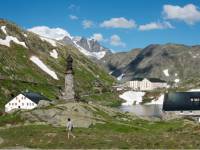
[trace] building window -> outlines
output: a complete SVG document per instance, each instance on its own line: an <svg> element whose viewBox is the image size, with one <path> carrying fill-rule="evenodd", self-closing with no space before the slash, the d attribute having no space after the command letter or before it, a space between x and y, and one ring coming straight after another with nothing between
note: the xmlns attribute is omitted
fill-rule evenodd
<svg viewBox="0 0 200 150"><path fill-rule="evenodd" d="M17 103L14 104L17 105Z"/></svg>
<svg viewBox="0 0 200 150"><path fill-rule="evenodd" d="M27 103L27 105L28 107L29 103Z"/></svg>
<svg viewBox="0 0 200 150"><path fill-rule="evenodd" d="M22 106L24 106L24 103L22 103Z"/></svg>

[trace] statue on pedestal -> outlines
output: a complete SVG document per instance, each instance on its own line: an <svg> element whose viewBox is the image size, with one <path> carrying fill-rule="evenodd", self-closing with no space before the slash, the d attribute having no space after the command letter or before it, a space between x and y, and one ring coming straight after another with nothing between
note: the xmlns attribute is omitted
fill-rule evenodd
<svg viewBox="0 0 200 150"><path fill-rule="evenodd" d="M65 86L63 99L67 101L74 101L75 96L74 87L74 81L73 74L74 76L73 67L73 59L71 55L69 54L66 60L67 64L66 66L65 79Z"/></svg>

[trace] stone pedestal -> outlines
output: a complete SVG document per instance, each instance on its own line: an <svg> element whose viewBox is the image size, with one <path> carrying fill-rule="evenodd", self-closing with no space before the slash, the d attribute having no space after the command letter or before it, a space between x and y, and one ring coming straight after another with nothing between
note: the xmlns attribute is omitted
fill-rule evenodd
<svg viewBox="0 0 200 150"><path fill-rule="evenodd" d="M75 96L74 87L74 83L73 74L71 72L67 72L65 76L65 87L64 92L63 99L67 101L74 101Z"/></svg>

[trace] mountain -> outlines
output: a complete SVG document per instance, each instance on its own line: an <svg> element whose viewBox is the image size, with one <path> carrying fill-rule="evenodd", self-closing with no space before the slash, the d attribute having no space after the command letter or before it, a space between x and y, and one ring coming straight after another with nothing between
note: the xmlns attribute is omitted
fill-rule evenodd
<svg viewBox="0 0 200 150"><path fill-rule="evenodd" d="M99 42L93 39L89 39L82 37L75 37L71 38L67 36L66 36L61 40L60 41L60 42L66 45L69 45L70 44L74 46L82 53L86 56L94 60L99 60L106 56L106 54L112 53L110 51L110 50L104 47L98 43Z"/></svg>
<svg viewBox="0 0 200 150"><path fill-rule="evenodd" d="M163 79L170 82L181 83L179 84L185 83L189 84L186 86L193 86L189 83L195 84L195 85L199 83L200 71L199 64L200 66L200 46L196 45L197 46L189 46L178 44L174 44L168 43L170 44L158 45L159 44L150 45L140 51L135 58L133 58L131 62L120 70L121 74L123 74L123 81L131 80L136 77L154 77ZM194 81L198 81L199 82L194 82Z"/></svg>
<svg viewBox="0 0 200 150"><path fill-rule="evenodd" d="M111 54L106 55L105 57L101 59L101 63L103 67L104 66L109 73L110 74L111 74L116 77L120 76L122 74L121 69L122 71L124 67L125 67L140 53L141 49L132 49L131 51L127 52L109 53Z"/></svg>
<svg viewBox="0 0 200 150"><path fill-rule="evenodd" d="M42 36L26 30L22 29L15 24L4 20L0 20L0 82L1 86L0 91L0 108L4 107L3 106L10 98L23 91L30 91L39 92L43 94L47 97L51 99L58 99L58 95L59 96L64 85L64 76L66 65L66 55L71 54L74 59L75 85L75 89L77 93L81 95L98 92L97 87L104 90L109 90L109 88L115 81L115 80L97 65L80 52L75 46L67 44L63 44L57 40Z"/></svg>

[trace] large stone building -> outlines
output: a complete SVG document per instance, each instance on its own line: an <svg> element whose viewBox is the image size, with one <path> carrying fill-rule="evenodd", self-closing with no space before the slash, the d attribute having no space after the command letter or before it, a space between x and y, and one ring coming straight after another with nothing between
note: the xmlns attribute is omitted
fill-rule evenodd
<svg viewBox="0 0 200 150"><path fill-rule="evenodd" d="M159 88L167 88L168 86L166 82L166 81L161 80L156 78L134 78L132 81L128 81L126 84L126 86L134 90L145 91L147 91Z"/></svg>

